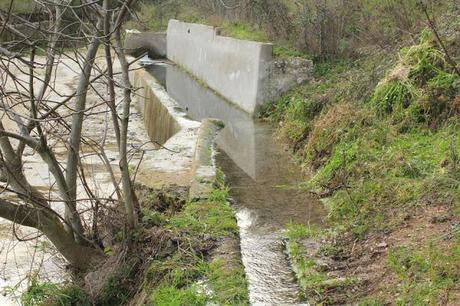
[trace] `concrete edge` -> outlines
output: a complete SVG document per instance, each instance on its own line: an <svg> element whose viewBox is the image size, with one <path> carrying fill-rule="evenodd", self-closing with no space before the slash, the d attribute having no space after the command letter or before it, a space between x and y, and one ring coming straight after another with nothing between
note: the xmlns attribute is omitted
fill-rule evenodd
<svg viewBox="0 0 460 306"><path fill-rule="evenodd" d="M182 106L172 99L164 88L156 78L146 71L138 63L132 66L132 70L130 73L130 77L131 81L134 86L140 88L138 80L139 78L142 82L142 85L150 88L150 89L162 105L167 109L169 113L174 119L178 124L180 129L186 128L190 126L190 122L198 122L189 118L188 118L186 113ZM137 103L135 107L139 107L139 111L144 115L143 107ZM135 91L133 94L136 98L136 94L138 96ZM140 89L145 91L145 88Z"/></svg>
<svg viewBox="0 0 460 306"><path fill-rule="evenodd" d="M217 152L216 147L216 137L218 133L224 126L221 120L209 118L203 120L200 129L199 129L192 170L192 179L189 191L189 200L194 201L207 198L214 187L214 184L216 180L217 170L215 156Z"/></svg>

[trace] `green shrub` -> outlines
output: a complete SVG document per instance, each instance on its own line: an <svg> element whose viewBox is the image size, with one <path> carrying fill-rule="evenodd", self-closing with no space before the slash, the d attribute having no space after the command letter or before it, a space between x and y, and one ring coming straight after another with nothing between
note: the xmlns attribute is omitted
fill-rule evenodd
<svg viewBox="0 0 460 306"><path fill-rule="evenodd" d="M444 54L436 47L433 35L430 30L424 30L421 34L419 43L410 47L404 48L401 51L402 62L406 65L410 67L409 78L414 81L419 85L423 85L440 71L446 68L447 64Z"/></svg>
<svg viewBox="0 0 460 306"><path fill-rule="evenodd" d="M379 115L382 116L389 114L395 111L402 111L410 106L419 95L417 88L408 81L393 80L379 84L375 90L370 102L376 110Z"/></svg>
<svg viewBox="0 0 460 306"><path fill-rule="evenodd" d="M26 292L22 294L21 301L24 306L43 306L47 305L58 306L71 306L75 305L84 306L90 306L91 304L88 296L84 290L76 285L62 287L56 284L48 282L39 283L36 277L32 277L31 283Z"/></svg>

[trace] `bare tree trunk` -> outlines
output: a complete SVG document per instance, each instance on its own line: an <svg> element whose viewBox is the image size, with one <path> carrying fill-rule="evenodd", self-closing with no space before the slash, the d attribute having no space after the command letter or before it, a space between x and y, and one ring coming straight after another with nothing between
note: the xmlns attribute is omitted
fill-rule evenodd
<svg viewBox="0 0 460 306"><path fill-rule="evenodd" d="M108 95L108 104L111 111L113 125L116 137L117 144L120 148L120 130L117 113L115 101L115 91L113 67L113 60L112 58L110 41L111 35L110 19L111 15L109 11L111 4L111 0L104 0L103 6L104 14L104 34L105 38L104 45L107 67Z"/></svg>
<svg viewBox="0 0 460 306"><path fill-rule="evenodd" d="M80 270L85 271L94 268L97 264L103 260L104 256L101 251L90 247L82 246L76 242L73 235L65 230L61 221L55 213L49 209L45 208L36 208L25 205L17 205L5 200L0 199L0 217L4 218L16 223L26 226L35 228L43 232L46 236L63 256L67 259L72 266Z"/></svg>
<svg viewBox="0 0 460 306"><path fill-rule="evenodd" d="M96 33L89 46L83 66L76 92L75 105L74 113L72 117L72 122L70 140L70 146L67 159L67 168L66 179L69 190L69 195L71 199L76 199L77 193L77 172L80 148L82 127L83 127L84 112L86 105L87 92L90 82L90 77L99 45L100 45L100 41ZM81 236L84 232L78 213L76 206L76 202L71 202L66 209L65 216L67 221L72 225L76 240L82 243ZM99 25L96 27L99 29Z"/></svg>
<svg viewBox="0 0 460 306"><path fill-rule="evenodd" d="M123 99L123 109L121 121L121 134L119 150L120 158L120 167L122 178L122 183L123 197L126 215L127 215L127 223L130 228L134 228L137 224L137 217L135 208L137 205L135 195L131 181L128 164L127 153L127 139L131 100L131 84L129 78L129 66L122 48L120 31L120 27L115 29L115 49L121 66L123 91L124 94Z"/></svg>

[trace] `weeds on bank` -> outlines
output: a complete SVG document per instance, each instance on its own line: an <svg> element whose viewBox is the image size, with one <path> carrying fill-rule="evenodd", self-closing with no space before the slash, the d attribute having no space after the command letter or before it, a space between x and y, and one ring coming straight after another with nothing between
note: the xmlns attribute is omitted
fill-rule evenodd
<svg viewBox="0 0 460 306"><path fill-rule="evenodd" d="M309 165L315 171L305 186L316 191L321 196L329 212L329 218L336 231L353 234L353 239L363 239L374 233L387 233L398 227L409 216L429 203L448 205L456 218L460 218L460 116L460 79L449 65L430 33L423 32L417 45L402 49L397 57L386 54L377 54L356 62L339 62L317 65L314 81L294 90L266 109L264 113L279 124L279 135L287 141L301 162ZM390 252L388 267L397 274L403 285L395 289L399 305L439 303L452 285L452 280L458 279L458 246L440 248L437 256L435 246L398 249ZM301 287L321 293L321 285L329 281L303 249L301 231L292 227L287 230L288 239L287 246ZM331 245L327 245L319 253L334 256L340 250ZM361 305L382 305L381 301L370 298L362 301ZM441 251L448 255L440 256Z"/></svg>
<svg viewBox="0 0 460 306"><path fill-rule="evenodd" d="M148 275L149 283L156 285L150 297L152 305L205 305L210 302L222 305L248 305L247 286L243 267L240 262L230 267L217 258L209 263L206 252L199 251L194 245L199 242L205 245L200 248L206 247L206 241L213 241L220 240L226 237L237 237L238 229L233 212L227 202L228 190L224 185L222 179L218 180L218 187L211 192L208 199L186 204L183 211L171 218L167 227L179 235L188 242L168 259L154 262L149 269Z"/></svg>
<svg viewBox="0 0 460 306"><path fill-rule="evenodd" d="M328 290L340 290L358 282L358 280L353 278L339 278L328 275L319 265L316 260L324 250L318 250L318 254L308 254L305 244L309 239L313 241L325 235L319 228L290 223L285 232L285 248L292 266L296 278L301 290L301 297L311 303L321 303L327 301L327 297L323 294Z"/></svg>
<svg viewBox="0 0 460 306"><path fill-rule="evenodd" d="M32 276L30 285L25 293L21 297L21 303L25 306L42 306L47 305L60 306L73 305L90 306L91 304L86 292L80 287L73 285L62 287L56 284L49 282L39 282L35 276Z"/></svg>
<svg viewBox="0 0 460 306"><path fill-rule="evenodd" d="M209 196L208 200L188 203L180 214L175 215L170 221L168 227L174 230L185 232L198 236L203 235L207 235L213 238L219 238L231 235L238 235L238 229L232 208L228 205L226 201L228 197L228 190L225 186L221 188L212 190Z"/></svg>
<svg viewBox="0 0 460 306"><path fill-rule="evenodd" d="M448 304L449 298L449 290L453 288L458 284L458 280L460 276L460 236L458 232L452 244L444 246L435 241L428 244L421 248L407 247L401 247L390 250L387 261L388 268L396 274L400 282L399 293L395 301L397 305L434 305L440 302Z"/></svg>
<svg viewBox="0 0 460 306"><path fill-rule="evenodd" d="M300 159L317 171L307 185L331 197L325 200L331 219L352 229L358 237L363 237L371 230L389 230L394 224L382 221L396 210L416 206L424 196L430 194L436 197L453 196L458 189L458 182L454 179L448 186L442 185L455 175L455 157L460 153L458 110L455 102L459 95L460 83L457 77L446 63L443 53L435 46L433 38L428 32L423 32L418 45L401 49L399 60L395 62L385 54L372 56L359 63L344 63L320 64L315 71L316 81L299 88L288 94L265 112L280 124L280 136L287 140ZM371 74L375 75L361 81L362 85L357 85L360 78ZM360 88L361 96L357 97L354 88ZM396 68L388 69L390 65Z"/></svg>

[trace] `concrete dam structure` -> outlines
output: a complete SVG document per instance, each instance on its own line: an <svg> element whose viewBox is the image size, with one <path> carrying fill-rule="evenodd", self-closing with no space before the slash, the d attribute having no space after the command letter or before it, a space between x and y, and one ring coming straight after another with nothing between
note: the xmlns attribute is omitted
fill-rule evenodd
<svg viewBox="0 0 460 306"><path fill-rule="evenodd" d="M285 59L273 58L273 45L268 43L249 41L219 35L219 29L211 26L183 22L176 20L169 20L167 33L128 33L125 46L128 52L136 56L143 52L148 54L150 58L166 58L178 65L197 78L217 93L230 102L251 115L255 115L264 103L276 100L284 93L293 87L308 80L312 71L312 61L303 58Z"/></svg>
<svg viewBox="0 0 460 306"><path fill-rule="evenodd" d="M292 87L309 79L312 71L312 62L303 58L285 59L273 59L273 44L240 40L218 35L218 28L170 20L166 34L133 33L127 37L126 46L131 54L137 56L148 52L149 57L139 62L143 67L135 65L130 73L135 93L134 100L141 114L149 136L161 150L152 155L166 162L175 169L168 174L162 173L160 182L174 183L175 179L189 187L189 200L206 197L214 185L218 167L222 170L231 189L232 204L239 228L240 252L248 284L250 304L276 305L280 304L299 305L299 289L295 281L283 250L281 239L285 226L290 222L320 224L322 213L320 206L307 194L292 191L301 180L302 175L298 166L285 155L282 147L273 136L271 125L253 117L263 104L276 99ZM147 174L141 172L140 178L153 179ZM155 163L145 165L149 169L154 169ZM164 58L158 61L150 59Z"/></svg>
<svg viewBox="0 0 460 306"><path fill-rule="evenodd" d="M167 58L178 64L197 77L207 83L209 87L213 89L230 101L236 104L249 113L253 113L264 101L263 93L261 89L267 72L265 68L272 59L272 44L240 40L218 35L218 29L210 26L186 23L175 20L169 20L167 35Z"/></svg>

